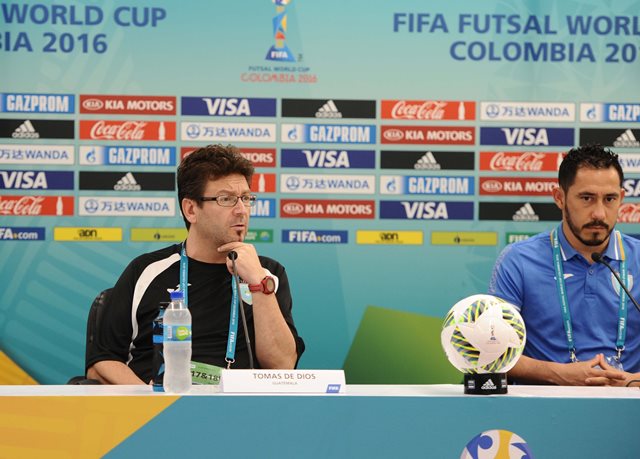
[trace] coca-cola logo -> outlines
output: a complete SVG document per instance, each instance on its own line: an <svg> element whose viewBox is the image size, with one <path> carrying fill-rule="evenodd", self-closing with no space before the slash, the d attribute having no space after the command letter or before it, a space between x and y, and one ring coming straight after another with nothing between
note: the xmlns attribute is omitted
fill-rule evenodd
<svg viewBox="0 0 640 459"><path fill-rule="evenodd" d="M42 207L41 203L44 201L44 197L40 196L24 196L17 199L13 199L9 200L5 197L0 199L0 214L3 215L25 216L32 215L40 215L42 211Z"/></svg>
<svg viewBox="0 0 640 459"><path fill-rule="evenodd" d="M393 141L398 141L403 139L404 135L404 134L401 130L397 129L389 129L384 132L384 136L386 140Z"/></svg>
<svg viewBox="0 0 640 459"><path fill-rule="evenodd" d="M542 170L543 164L544 153L537 152L513 153L498 152L491 158L490 165L490 170L515 171L524 171L537 172Z"/></svg>
<svg viewBox="0 0 640 459"><path fill-rule="evenodd" d="M93 111L102 109L104 105L103 101L93 98L91 99L87 99L83 101L82 106L85 110Z"/></svg>
<svg viewBox="0 0 640 459"><path fill-rule="evenodd" d="M401 100L395 104L391 111L391 117L395 119L429 120L442 120L445 114L444 109L447 104L446 102L436 101L409 101Z"/></svg>
<svg viewBox="0 0 640 459"><path fill-rule="evenodd" d="M107 121L102 120L95 123L91 129L90 136L92 139L101 140L144 140L144 129L147 123L142 121L130 121L110 125Z"/></svg>
<svg viewBox="0 0 640 459"><path fill-rule="evenodd" d="M489 193L496 193L501 191L502 189L502 184L500 181L496 180L488 180L483 182L481 186L483 190Z"/></svg>
<svg viewBox="0 0 640 459"><path fill-rule="evenodd" d="M638 204L630 203L625 203L620 206L618 216L618 222L623 223L640 223L640 208Z"/></svg>
<svg viewBox="0 0 640 459"><path fill-rule="evenodd" d="M303 205L299 203L288 203L283 206L283 211L288 214L293 215L297 215L303 213L304 209Z"/></svg>

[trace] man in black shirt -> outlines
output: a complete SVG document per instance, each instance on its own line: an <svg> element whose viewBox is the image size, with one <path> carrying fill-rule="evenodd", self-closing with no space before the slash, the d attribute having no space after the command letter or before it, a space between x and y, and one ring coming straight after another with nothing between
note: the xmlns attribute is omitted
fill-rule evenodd
<svg viewBox="0 0 640 459"><path fill-rule="evenodd" d="M127 267L115 285L105 305L93 348L87 358L87 376L107 384L133 384L148 383L152 377L152 321L157 316L160 303L169 301L169 291L180 289L184 291L192 318L192 361L224 368L228 362L227 348L232 292L231 260L227 256L231 250L237 254L236 264L241 283L240 295L244 302L251 345L257 368L294 368L304 349L304 343L297 333L291 313L292 302L285 268L275 260L258 255L254 246L243 242L248 228L250 208L256 201L249 188L254 170L252 164L241 156L235 147L216 145L202 148L188 155L179 166L177 177L180 207L188 232L186 242L136 257ZM232 368L249 368L249 355L243 331L239 326L236 341L236 350Z"/></svg>

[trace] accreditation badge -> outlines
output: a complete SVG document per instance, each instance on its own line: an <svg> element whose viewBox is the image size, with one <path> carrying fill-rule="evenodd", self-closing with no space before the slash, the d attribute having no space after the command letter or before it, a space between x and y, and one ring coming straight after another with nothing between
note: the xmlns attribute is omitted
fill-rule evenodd
<svg viewBox="0 0 640 459"><path fill-rule="evenodd" d="M191 361L190 363L192 379L192 384L199 385L219 385L222 368L214 365Z"/></svg>
<svg viewBox="0 0 640 459"><path fill-rule="evenodd" d="M609 365L615 369L620 371L624 371L622 362L618 356L606 356L605 359L608 365Z"/></svg>

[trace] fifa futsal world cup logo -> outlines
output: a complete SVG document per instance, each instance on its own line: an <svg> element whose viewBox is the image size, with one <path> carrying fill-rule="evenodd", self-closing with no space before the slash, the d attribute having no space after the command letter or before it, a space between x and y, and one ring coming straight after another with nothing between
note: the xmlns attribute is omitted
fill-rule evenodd
<svg viewBox="0 0 640 459"><path fill-rule="evenodd" d="M270 48L265 59L275 61L286 61L295 62L293 55L285 43L285 36L287 25L287 15L286 8L290 1L291 0L272 0L276 7L276 14L273 19L273 31L275 40L275 44Z"/></svg>

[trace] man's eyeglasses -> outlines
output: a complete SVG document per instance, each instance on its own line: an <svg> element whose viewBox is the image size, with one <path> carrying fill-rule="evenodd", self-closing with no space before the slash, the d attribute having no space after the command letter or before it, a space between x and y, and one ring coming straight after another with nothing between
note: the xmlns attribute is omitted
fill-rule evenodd
<svg viewBox="0 0 640 459"><path fill-rule="evenodd" d="M201 197L197 198L200 202L212 201L216 201L219 206L226 207L232 207L236 205L239 199L240 199L245 207L254 207L257 197L258 196L252 195L244 195L240 196L228 195L218 195L220 196L208 197Z"/></svg>

